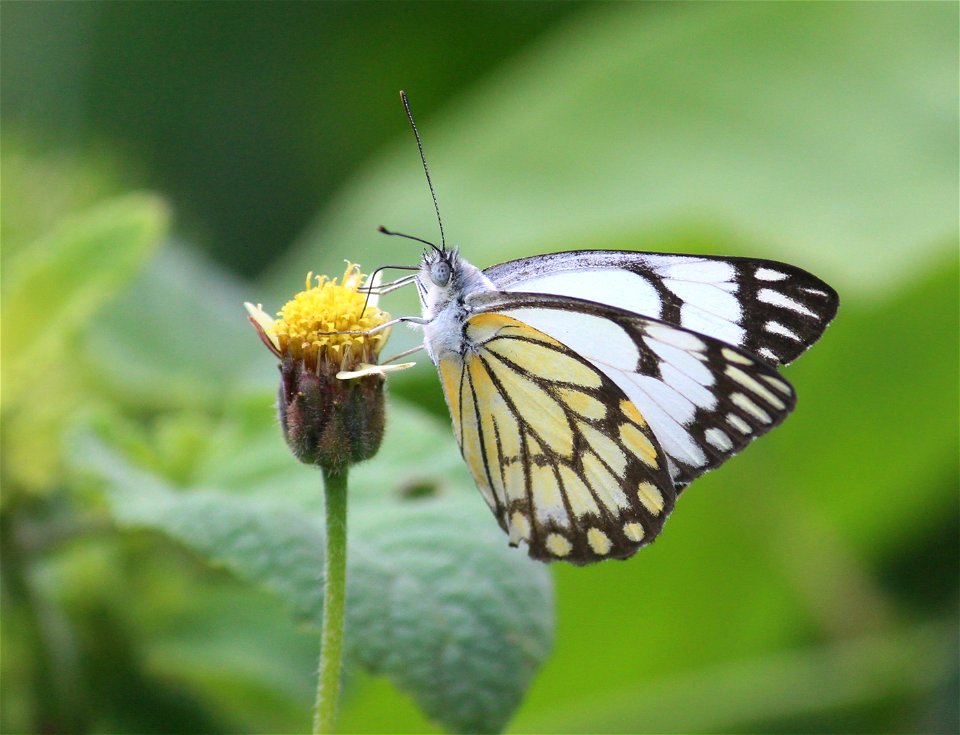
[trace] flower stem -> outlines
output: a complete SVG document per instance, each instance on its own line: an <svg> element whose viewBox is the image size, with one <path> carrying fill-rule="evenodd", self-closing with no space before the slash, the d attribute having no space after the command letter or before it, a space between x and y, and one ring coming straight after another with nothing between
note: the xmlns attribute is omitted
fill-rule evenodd
<svg viewBox="0 0 960 735"><path fill-rule="evenodd" d="M323 468L326 507L325 520L326 529L325 538L324 586L320 657L316 701L314 709L313 734L332 733L334 729L340 687L345 609L346 567L347 471L336 472Z"/></svg>

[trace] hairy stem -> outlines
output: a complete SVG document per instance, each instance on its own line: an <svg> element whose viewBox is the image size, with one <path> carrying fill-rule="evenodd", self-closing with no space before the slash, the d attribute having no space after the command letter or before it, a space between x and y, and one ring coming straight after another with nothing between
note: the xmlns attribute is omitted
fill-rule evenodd
<svg viewBox="0 0 960 735"><path fill-rule="evenodd" d="M346 531L347 509L347 474L345 470L339 474L324 468L325 506L325 531L324 589L320 657L316 701L314 710L313 733L317 735L334 732L339 694L343 647L346 587Z"/></svg>

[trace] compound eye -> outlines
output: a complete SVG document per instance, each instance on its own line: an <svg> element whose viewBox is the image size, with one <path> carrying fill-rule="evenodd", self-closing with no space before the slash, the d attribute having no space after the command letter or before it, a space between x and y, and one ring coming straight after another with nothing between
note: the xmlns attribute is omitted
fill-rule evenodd
<svg viewBox="0 0 960 735"><path fill-rule="evenodd" d="M451 274L451 269L449 264L444 260L439 260L432 264L430 272L431 278L435 285L440 286L446 286L450 280Z"/></svg>

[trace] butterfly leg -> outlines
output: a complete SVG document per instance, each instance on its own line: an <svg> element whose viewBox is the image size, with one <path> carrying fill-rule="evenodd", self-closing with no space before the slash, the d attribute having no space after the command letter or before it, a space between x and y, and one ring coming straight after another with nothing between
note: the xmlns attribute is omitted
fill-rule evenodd
<svg viewBox="0 0 960 735"><path fill-rule="evenodd" d="M406 316L393 319L369 330L348 330L325 332L317 332L318 335L351 335L368 336L377 333L401 323L408 323L423 326L430 323L431 320L419 317Z"/></svg>
<svg viewBox="0 0 960 735"><path fill-rule="evenodd" d="M381 365L386 365L391 363L397 360L415 353L423 349L424 349L422 344L397 354L379 363Z"/></svg>
<svg viewBox="0 0 960 735"><path fill-rule="evenodd" d="M410 275L398 279L389 283L370 286L359 287L357 291L366 292L371 294L382 295L397 290L412 283L418 277L415 275Z"/></svg>

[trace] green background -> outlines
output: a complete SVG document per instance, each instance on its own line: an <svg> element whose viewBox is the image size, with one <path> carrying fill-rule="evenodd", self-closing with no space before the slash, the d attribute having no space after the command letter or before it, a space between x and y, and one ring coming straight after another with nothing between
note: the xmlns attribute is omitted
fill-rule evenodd
<svg viewBox="0 0 960 735"><path fill-rule="evenodd" d="M377 225L436 239L432 205L396 91L407 89L427 150L449 241L477 266L550 250L599 247L754 256L793 262L827 280L841 295L840 316L810 353L784 371L799 392L799 407L785 425L685 492L660 540L627 562L545 570L515 562L458 464L436 377L427 360L390 380L388 444L355 478L354 540L384 554L438 545L408 562L443 603L457 574L496 579L486 560L529 588L484 611L488 631L508 631L497 647L465 621L474 655L443 670L464 685L421 711L431 686L405 669L430 628L406 639L373 608L360 610L340 723L346 732L409 732L506 726L511 732L957 732L958 646L958 10L956 4L70 3L5 2L2 6L2 583L2 731L7 732L294 732L308 729L316 662L316 578L302 558L255 567L260 546L238 550L220 542L270 504L258 543L301 549L287 515L318 508L319 476L287 458L270 407L275 367L244 320L244 299L276 311L309 271L339 274L347 257L366 266L417 261L414 244L376 234ZM504 684L493 719L470 719L487 705L473 685L487 676ZM395 498L420 486L439 494L418 507ZM382 302L395 315L417 310L413 293ZM508 634L515 623L537 644L518 655ZM397 330L391 349L415 345L415 332Z"/></svg>

